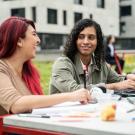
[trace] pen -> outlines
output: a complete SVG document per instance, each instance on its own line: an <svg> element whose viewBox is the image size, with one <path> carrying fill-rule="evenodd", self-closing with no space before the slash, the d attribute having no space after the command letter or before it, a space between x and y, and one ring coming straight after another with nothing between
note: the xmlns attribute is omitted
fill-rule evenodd
<svg viewBox="0 0 135 135"><path fill-rule="evenodd" d="M134 104L135 104L135 100L134 100L130 97L127 98L127 99L129 103Z"/></svg>
<svg viewBox="0 0 135 135"><path fill-rule="evenodd" d="M122 97L121 95L118 99L119 102L122 98Z"/></svg>
<svg viewBox="0 0 135 135"><path fill-rule="evenodd" d="M129 113L135 111L135 108L131 109L126 112Z"/></svg>
<svg viewBox="0 0 135 135"><path fill-rule="evenodd" d="M50 118L50 116L46 115L41 115L29 114L18 114L18 116L23 117L27 117L40 118Z"/></svg>
<svg viewBox="0 0 135 135"><path fill-rule="evenodd" d="M86 90L86 69L87 71L86 65L83 65L84 77L84 87Z"/></svg>

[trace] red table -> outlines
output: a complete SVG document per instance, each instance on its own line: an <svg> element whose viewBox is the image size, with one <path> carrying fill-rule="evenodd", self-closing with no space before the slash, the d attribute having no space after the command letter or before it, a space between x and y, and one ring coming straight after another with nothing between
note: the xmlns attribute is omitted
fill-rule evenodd
<svg viewBox="0 0 135 135"><path fill-rule="evenodd" d="M8 115L3 115L5 116L0 116L0 135L8 135L8 133L13 133L25 135L67 135L69 134L59 132L55 132L43 130L39 130L30 128L24 128L17 126L19 127L15 126L5 125L3 123L3 119L4 117L8 117Z"/></svg>

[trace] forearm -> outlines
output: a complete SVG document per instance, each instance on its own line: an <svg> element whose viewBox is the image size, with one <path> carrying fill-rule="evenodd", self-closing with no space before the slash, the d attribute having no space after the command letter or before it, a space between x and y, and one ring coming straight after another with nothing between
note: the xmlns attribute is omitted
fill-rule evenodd
<svg viewBox="0 0 135 135"><path fill-rule="evenodd" d="M129 88L129 89L132 88L130 89L135 89L135 81L128 79L120 82L108 84L106 84L106 88L108 89L117 90L125 90Z"/></svg>
<svg viewBox="0 0 135 135"><path fill-rule="evenodd" d="M106 89L114 90L118 90L119 89L117 85L117 83L109 83L111 84L107 84L105 85Z"/></svg>
<svg viewBox="0 0 135 135"><path fill-rule="evenodd" d="M48 107L56 104L68 101L70 101L70 94L68 93L60 93L62 94L47 95L49 96L41 95L36 95L24 96L22 97L13 104L11 108L11 112L14 113L29 112L33 109L36 108Z"/></svg>

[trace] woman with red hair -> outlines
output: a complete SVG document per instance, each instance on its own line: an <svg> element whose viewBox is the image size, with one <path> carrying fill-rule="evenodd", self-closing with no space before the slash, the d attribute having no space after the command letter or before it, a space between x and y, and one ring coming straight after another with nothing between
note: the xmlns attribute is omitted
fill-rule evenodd
<svg viewBox="0 0 135 135"><path fill-rule="evenodd" d="M10 17L1 24L0 29L0 114L16 113L29 112L34 108L38 108L51 106L60 103L68 101L79 101L82 103L86 103L90 100L90 96L89 92L85 89L80 89L77 91L73 92L65 93L50 95L43 95L43 92L40 85L40 78L38 73L36 69L32 64L31 59L35 57L36 49L37 45L41 42L36 32L34 23L30 20L20 17Z"/></svg>

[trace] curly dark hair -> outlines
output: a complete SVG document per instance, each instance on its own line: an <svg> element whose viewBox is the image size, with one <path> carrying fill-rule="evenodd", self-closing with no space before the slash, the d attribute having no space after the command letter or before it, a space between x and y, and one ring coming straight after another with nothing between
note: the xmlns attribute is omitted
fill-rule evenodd
<svg viewBox="0 0 135 135"><path fill-rule="evenodd" d="M96 60L96 64L100 70L101 66L101 63L105 61L104 58L104 49L103 40L103 36L101 28L99 24L93 20L89 19L83 19L79 21L75 24L75 25L71 31L71 32L68 37L66 43L64 47L64 55L65 55L69 58L70 58L73 63L74 63L75 56L78 51L77 47L76 42L80 33L84 28L89 27L94 27L96 31L97 39L97 46L94 52L95 62Z"/></svg>

